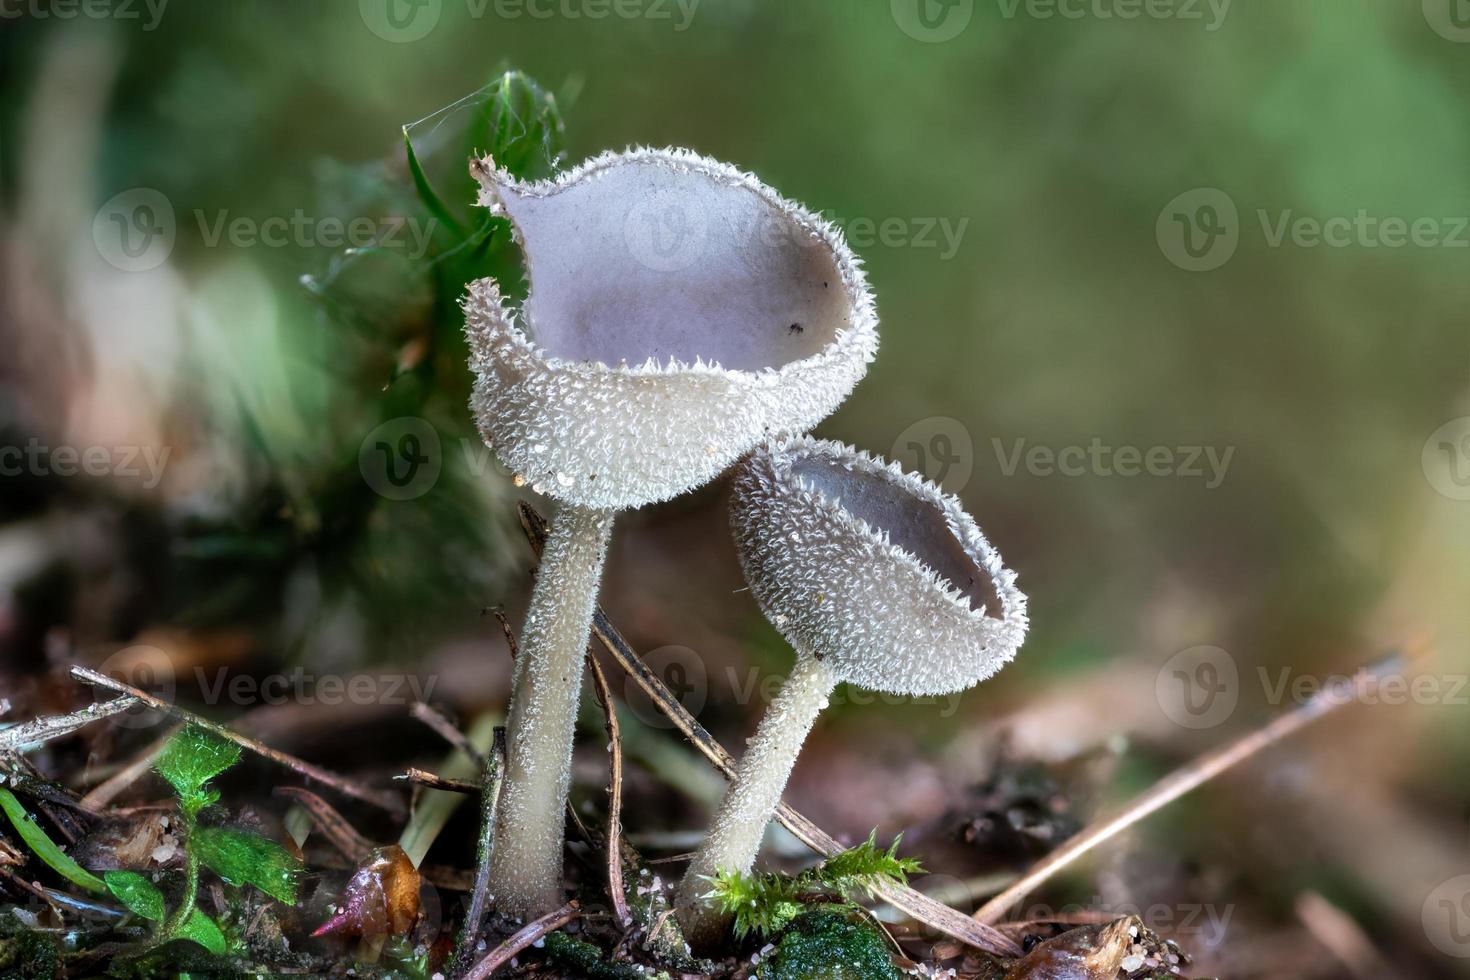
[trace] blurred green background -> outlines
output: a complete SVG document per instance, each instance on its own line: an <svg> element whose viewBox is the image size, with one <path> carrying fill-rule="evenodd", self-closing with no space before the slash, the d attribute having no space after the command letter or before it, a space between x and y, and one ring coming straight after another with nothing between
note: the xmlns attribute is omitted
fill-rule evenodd
<svg viewBox="0 0 1470 980"><path fill-rule="evenodd" d="M952 709L838 704L815 737L791 797L845 834L936 819L969 781L985 778L1002 730L1016 755L1060 763L1104 746L1125 760L1101 792L1118 795L1291 704L1273 691L1282 676L1314 682L1411 645L1439 694L1354 710L1140 830L1203 866L1222 863L1263 931L1291 921L1297 890L1324 889L1424 970L1448 969L1419 913L1439 883L1470 872L1470 705L1455 687L1470 668L1470 331L1470 12L1462 1L1220 3L662 0L399 0L113 4L94 17L56 0L0 7L1 446L106 447L115 467L93 478L27 466L0 478L0 696L43 705L58 664L149 644L180 662L348 671L386 662L443 678L438 695L468 714L503 699L506 667L482 608L523 603L528 556L514 521L515 488L474 439L457 301L466 278L517 275L514 249L474 211L466 158L517 139L517 169L536 176L612 147L677 144L738 165L843 226L866 263L880 306L882 349L865 382L819 431L924 469L963 498L1030 594L1033 629L1018 662ZM620 522L604 603L637 644L700 674L697 714L731 745L754 725L762 707L727 684L750 666L779 675L789 655L740 587L717 486ZM1172 698L1176 668L1193 677L1200 647L1219 648L1235 672L1229 709L1196 726ZM405 418L426 422L438 477L400 494L373 475L377 442L403 447ZM1023 453L1094 446L1156 452L1158 473L1118 474L1112 454L1071 476ZM169 212L173 239L137 256L117 252L115 233L150 229ZM122 447L170 452L158 481L119 472ZM460 234L416 192L403 147L404 125L426 176ZM362 216L379 244L348 254L327 230ZM279 248L253 235L301 214ZM875 795L842 784L873 770L887 778ZM1337 238L1315 238L1310 223L1335 220Z"/></svg>

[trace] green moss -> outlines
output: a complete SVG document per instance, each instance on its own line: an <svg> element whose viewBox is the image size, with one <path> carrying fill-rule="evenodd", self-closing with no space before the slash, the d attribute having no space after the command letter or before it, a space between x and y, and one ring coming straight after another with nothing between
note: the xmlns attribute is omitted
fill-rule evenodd
<svg viewBox="0 0 1470 980"><path fill-rule="evenodd" d="M550 961L560 967L575 971L578 975L594 980L648 980L648 975L626 964L610 964L603 959L603 953L597 946L571 937L564 933L556 932L546 936L545 948Z"/></svg>
<svg viewBox="0 0 1470 980"><path fill-rule="evenodd" d="M901 980L881 935L844 908L828 906L816 908L801 915L783 932L776 949L758 969L759 980Z"/></svg>
<svg viewBox="0 0 1470 980"><path fill-rule="evenodd" d="M61 955L56 945L44 935L23 933L15 937L0 941L0 980L52 980L60 974Z"/></svg>

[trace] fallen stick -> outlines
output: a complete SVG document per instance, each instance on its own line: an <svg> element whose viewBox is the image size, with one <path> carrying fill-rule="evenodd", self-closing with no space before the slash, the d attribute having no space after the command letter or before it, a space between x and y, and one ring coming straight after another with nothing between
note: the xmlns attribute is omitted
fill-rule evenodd
<svg viewBox="0 0 1470 980"><path fill-rule="evenodd" d="M1337 709L1357 702L1368 684L1380 678L1401 660L1395 656L1387 658L1358 675L1350 693L1345 695L1332 688L1328 688L1267 724L1228 745L1204 755L1166 776L1115 814L1097 821L1065 842L1014 883L982 906L974 914L975 920L988 924L997 923L1031 891L1086 853L1196 788Z"/></svg>
<svg viewBox="0 0 1470 980"><path fill-rule="evenodd" d="M372 804L396 816L402 816L405 811L404 802L398 794L376 790L273 748L138 689L83 666L72 666L72 676L90 685L121 693L187 723L203 728L225 739L350 797Z"/></svg>

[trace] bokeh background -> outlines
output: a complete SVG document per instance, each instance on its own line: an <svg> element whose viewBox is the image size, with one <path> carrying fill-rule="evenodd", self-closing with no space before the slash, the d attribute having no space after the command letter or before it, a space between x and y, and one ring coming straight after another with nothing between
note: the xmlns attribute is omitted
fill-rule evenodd
<svg viewBox="0 0 1470 980"><path fill-rule="evenodd" d="M918 467L964 499L1031 595L1032 633L1018 661L981 688L940 704L836 702L809 743L788 798L838 834L905 831L935 872L928 886L969 908L1063 834L1189 759L1289 709L1318 685L1399 649L1418 688L1343 712L1146 822L1036 897L1037 903L1153 907L1209 972L1235 976L1361 976L1364 937L1397 977L1465 976L1470 959L1470 657L1470 229L1470 5L1461 0L1346 2L858 0L394 0L267 2L4 0L0 7L0 407L0 515L0 693L13 721L89 698L66 679L67 664L151 665L179 699L351 772L384 774L426 750L401 701L264 703L210 696L199 675L409 676L464 719L502 710L510 665L492 605L519 623L532 561L515 516L520 489L473 435L457 299L469 277L517 278L515 249L471 206L468 155L515 145L515 168L536 176L611 147L678 144L741 166L845 227L878 295L883 347L865 382L819 431ZM740 746L790 655L741 588L718 485L620 520L603 598L609 613L726 745ZM627 817L633 839L677 851L702 824L719 781L635 695L625 713L639 793L664 804ZM579 770L579 794L595 798L604 776L599 742Z"/></svg>

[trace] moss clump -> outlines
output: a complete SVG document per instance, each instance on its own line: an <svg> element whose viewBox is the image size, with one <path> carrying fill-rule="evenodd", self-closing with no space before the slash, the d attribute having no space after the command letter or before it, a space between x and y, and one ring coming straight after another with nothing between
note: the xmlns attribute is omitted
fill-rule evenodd
<svg viewBox="0 0 1470 980"><path fill-rule="evenodd" d="M604 960L602 950L590 943L575 939L563 933L555 932L546 937L545 948L550 961L560 967L573 970L590 980L648 980L648 974L626 964L610 964Z"/></svg>
<svg viewBox="0 0 1470 980"><path fill-rule="evenodd" d="M889 954L883 937L874 929L858 920L846 909L829 906L816 908L799 915L782 934L776 949L760 967L757 974L760 980L901 980Z"/></svg>
<svg viewBox="0 0 1470 980"><path fill-rule="evenodd" d="M22 934L11 938L0 939L0 980L53 980L60 975L61 954L57 947L50 939L38 934Z"/></svg>

